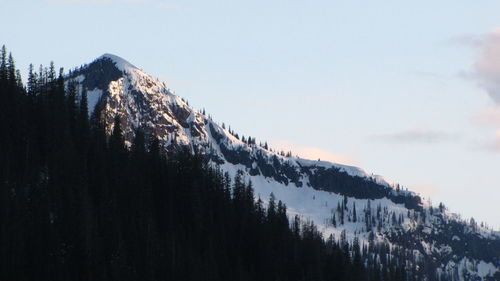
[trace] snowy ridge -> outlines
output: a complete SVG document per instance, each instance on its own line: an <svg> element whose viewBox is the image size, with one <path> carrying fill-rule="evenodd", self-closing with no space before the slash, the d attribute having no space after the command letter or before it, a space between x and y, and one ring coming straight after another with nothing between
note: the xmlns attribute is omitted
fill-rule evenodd
<svg viewBox="0 0 500 281"><path fill-rule="evenodd" d="M350 175L355 176L367 178L373 178L378 183L389 187L391 184L385 180L382 176L378 175L371 175L362 169L358 167L352 166L326 161L317 161L299 158L294 160L302 165L308 166L315 165L327 168L336 167Z"/></svg>
<svg viewBox="0 0 500 281"><path fill-rule="evenodd" d="M358 239L364 246L374 241L396 247L405 240L407 250L419 260L440 260L435 272L451 274L453 280L471 280L476 277L482 280L496 273L500 274L500 253L494 253L495 246L500 250L500 236L497 232L467 223L447 210L429 206L411 191L396 190L380 176L370 175L360 168L324 161L317 161L280 155L253 142L243 141L202 113L189 107L185 101L171 92L164 83L152 77L125 60L115 55L105 54L86 66L73 73L71 79L80 86L80 91L87 90L90 107L96 107L98 117L105 123L107 132L112 132L115 116L120 119L126 143L131 144L137 129L141 130L148 136L160 139L166 151L185 147L205 155L208 161L218 165L232 176L241 170L246 179L252 181L256 196L266 202L271 193L285 203L291 216L297 215L316 224L325 236L333 235L337 238L344 233L348 241ZM479 245L493 245L493 253L469 250L467 244L471 241ZM339 212L339 205L346 204Z"/></svg>
<svg viewBox="0 0 500 281"><path fill-rule="evenodd" d="M130 70L137 70L139 69L124 59L118 56L111 54L107 53L105 54L95 60L110 59L120 71L125 71L131 73L132 71Z"/></svg>

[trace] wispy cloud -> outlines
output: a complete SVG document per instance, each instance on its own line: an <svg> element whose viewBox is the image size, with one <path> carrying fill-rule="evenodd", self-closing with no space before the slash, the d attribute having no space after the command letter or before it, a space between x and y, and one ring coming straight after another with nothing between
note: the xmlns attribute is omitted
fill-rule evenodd
<svg viewBox="0 0 500 281"><path fill-rule="evenodd" d="M457 36L450 39L451 40L446 40L445 44L457 45L473 47L477 47L481 46L483 40L484 35L472 34L465 34L463 35Z"/></svg>
<svg viewBox="0 0 500 281"><path fill-rule="evenodd" d="M497 130L492 140L482 145L482 148L486 149L487 151L494 152L500 152L500 130Z"/></svg>
<svg viewBox="0 0 500 281"><path fill-rule="evenodd" d="M480 126L497 128L500 127L500 105L495 105L493 106L485 107L472 116L472 120L476 125L480 125Z"/></svg>
<svg viewBox="0 0 500 281"><path fill-rule="evenodd" d="M433 130L429 129L417 128L391 133L375 133L369 136L371 138L376 140L388 142L405 143L420 143L429 144L441 142L446 141L451 141L459 137L458 135L442 131Z"/></svg>
<svg viewBox="0 0 500 281"><path fill-rule="evenodd" d="M298 156L302 158L314 160L319 159L323 160L337 163L341 164L358 166L359 164L357 160L351 155L337 154L317 147L307 146L299 144L284 140L272 140L268 143L274 148L280 150L287 151L291 151L294 156L298 155Z"/></svg>
<svg viewBox="0 0 500 281"><path fill-rule="evenodd" d="M465 36L458 41L465 45L469 45L478 49L479 53L477 58L472 65L472 69L461 74L462 77L475 81L479 86L485 90L495 103L500 104L500 28L490 33L481 35L473 35Z"/></svg>
<svg viewBox="0 0 500 281"><path fill-rule="evenodd" d="M471 47L477 50L477 57L471 66L470 70L460 73L461 77L473 81L488 94L494 104L482 109L471 118L474 124L484 127L496 128L493 138L491 136L489 141L476 143L475 142L474 147L491 152L500 152L500 130L497 129L500 127L500 27L492 32L480 35L466 35L456 39L453 41L461 45Z"/></svg>

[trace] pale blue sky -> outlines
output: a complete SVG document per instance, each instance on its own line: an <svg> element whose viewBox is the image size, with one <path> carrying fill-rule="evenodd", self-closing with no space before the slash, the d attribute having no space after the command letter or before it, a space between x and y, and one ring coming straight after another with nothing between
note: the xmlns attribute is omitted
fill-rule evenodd
<svg viewBox="0 0 500 281"><path fill-rule="evenodd" d="M259 1L80 0L2 0L0 42L13 51L19 66L25 71L29 63L47 64L53 59L57 65L69 68L89 62L104 53L115 53L165 82L178 94L188 99L195 108L205 108L217 120L229 124L240 133L273 143L276 148L291 149L301 155L353 164L397 182L424 195L431 195L434 203L442 201L453 211L485 221L496 228L500 227L500 42L500 1L358 1Z"/></svg>

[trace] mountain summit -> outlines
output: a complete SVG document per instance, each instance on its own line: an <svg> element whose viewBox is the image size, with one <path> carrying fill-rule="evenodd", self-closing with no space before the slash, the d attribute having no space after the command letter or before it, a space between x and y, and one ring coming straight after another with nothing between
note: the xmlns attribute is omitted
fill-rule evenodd
<svg viewBox="0 0 500 281"><path fill-rule="evenodd" d="M111 60L119 70L124 71L129 71L133 69L137 69L137 67L136 67L124 59L116 55L107 53L96 59L97 60Z"/></svg>
<svg viewBox="0 0 500 281"><path fill-rule="evenodd" d="M183 99L173 94L164 83L152 77L125 60L115 55L105 54L91 63L80 68L70 74L68 81L77 85L80 92L87 91L90 110L94 118L103 122L108 133L112 132L115 118L119 118L127 146L131 144L137 131L141 131L149 138L157 138L166 152L184 149L203 155L207 162L218 165L232 176L240 173L246 178L252 181L256 196L265 200L272 194L285 203L289 213L316 222L325 237L334 236L349 241L358 241L366 251L387 247L386 256L401 255L408 257L408 268L415 271L418 280L440 280L444 275L452 280L493 280L500 276L500 234L462 219L449 211L442 205L437 208L425 202L415 193L392 186L381 177L370 175L360 168L322 161L309 160L274 151L265 144L260 144L253 137L242 138L235 132L215 122L203 112L192 109ZM372 257L381 259L380 253L374 253Z"/></svg>

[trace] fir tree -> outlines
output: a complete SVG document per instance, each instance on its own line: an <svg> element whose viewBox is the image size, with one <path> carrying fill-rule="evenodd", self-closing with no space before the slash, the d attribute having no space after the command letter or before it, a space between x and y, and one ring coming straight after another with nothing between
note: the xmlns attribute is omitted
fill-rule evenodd
<svg viewBox="0 0 500 281"><path fill-rule="evenodd" d="M356 205L354 201L353 202L353 222L356 223L357 221Z"/></svg>

